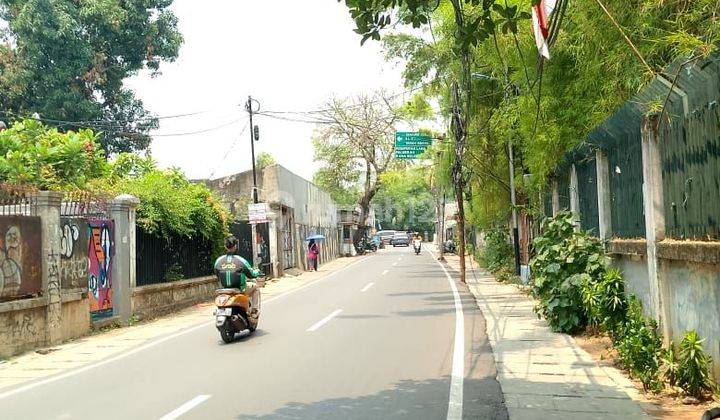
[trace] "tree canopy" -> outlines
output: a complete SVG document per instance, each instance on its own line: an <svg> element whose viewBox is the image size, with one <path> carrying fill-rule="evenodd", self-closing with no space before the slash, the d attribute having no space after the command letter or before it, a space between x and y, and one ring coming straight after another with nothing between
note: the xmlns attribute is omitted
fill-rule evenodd
<svg viewBox="0 0 720 420"><path fill-rule="evenodd" d="M175 60L183 39L177 28L177 17L169 10L172 0L115 1L89 0L80 2L69 0L0 0L0 18L8 23L8 28L0 36L0 101L3 105L2 111L14 116L38 113L42 119L64 131L91 128L98 132L101 145L108 153L147 149L150 141L149 130L157 127L157 120L144 108L143 103L122 83L125 79L143 69L158 73L161 62Z"/></svg>
<svg viewBox="0 0 720 420"><path fill-rule="evenodd" d="M137 212L137 222L146 232L166 237L178 236L204 239L214 244L219 253L227 227L227 212L222 203L206 185L192 183L177 169L159 170L150 157L141 157L131 153L122 153L107 162L97 142L97 135L88 129L62 133L35 120L29 119L13 123L9 128L0 131L0 183L4 183L42 190L68 191L86 191L102 199L122 194L131 194L141 199Z"/></svg>
<svg viewBox="0 0 720 420"><path fill-rule="evenodd" d="M389 98L382 92L377 92L372 95L361 95L348 99L332 99L324 110L320 113L323 122L316 131L313 141L315 149L315 159L323 165L314 178L316 183L330 192L334 199L342 204L357 204L361 210L361 224L364 224L369 214L371 202L382 186L382 176L390 167L394 160L395 145L394 141L395 125L401 118L391 104Z"/></svg>
<svg viewBox="0 0 720 420"><path fill-rule="evenodd" d="M602 0L605 6L649 67L639 60L627 41L594 0L560 1L552 18L558 29L550 50L551 60L539 60L528 15L532 0L449 0L433 1L413 0L362 2L346 0L362 39L378 39L384 30L383 43L387 58L403 63L405 83L408 88L422 88L420 95L436 100L447 120L452 80L460 82L466 94L467 145L463 159L465 175L468 179L470 211L469 219L482 226L506 221L510 209L509 196L508 142L515 147L516 181L521 205L545 185L564 153L585 140L590 131L608 117L626 100L673 60L680 57L688 59L704 56L716 48L720 35L717 29L720 4L710 0L687 2L659 2L652 0ZM407 33L397 22L424 28L425 34ZM448 172L450 153L443 153L439 162ZM530 185L525 183L524 174L532 174ZM672 81L673 74L664 77Z"/></svg>

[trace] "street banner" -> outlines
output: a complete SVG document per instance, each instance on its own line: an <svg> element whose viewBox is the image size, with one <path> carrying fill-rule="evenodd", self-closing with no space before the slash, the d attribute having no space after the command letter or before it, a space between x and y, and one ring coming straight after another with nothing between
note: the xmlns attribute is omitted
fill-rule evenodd
<svg viewBox="0 0 720 420"><path fill-rule="evenodd" d="M532 7L532 14L533 30L537 48L540 54L547 59L549 59L550 55L547 42L549 34L549 22L550 16L554 9L556 4L556 0L541 0L538 4Z"/></svg>

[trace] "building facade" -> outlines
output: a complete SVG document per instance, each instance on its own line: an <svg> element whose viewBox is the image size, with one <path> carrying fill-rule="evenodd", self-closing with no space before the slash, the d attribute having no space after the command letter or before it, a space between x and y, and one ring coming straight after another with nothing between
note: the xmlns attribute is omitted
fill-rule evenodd
<svg viewBox="0 0 720 420"><path fill-rule="evenodd" d="M210 188L218 193L234 219L231 229L241 241L241 248L251 249L251 256L255 263L266 267L266 273L281 277L285 271L296 269L305 271L308 266L306 237L319 234L326 238L320 242L320 251L319 260L321 264L337 257L340 253L339 247L340 235L337 205L327 193L311 182L279 165L272 165L257 172L258 200L269 205L268 223L249 225L248 220L248 212L247 205L252 202L253 178L252 170L213 180L202 181Z"/></svg>

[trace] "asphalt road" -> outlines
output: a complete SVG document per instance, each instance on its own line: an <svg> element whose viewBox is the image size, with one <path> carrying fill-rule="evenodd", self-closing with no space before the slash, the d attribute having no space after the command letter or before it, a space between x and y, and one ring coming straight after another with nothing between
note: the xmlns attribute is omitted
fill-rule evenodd
<svg viewBox="0 0 720 420"><path fill-rule="evenodd" d="M371 255L315 283L263 303L259 330L254 334L223 345L208 313L208 323L145 345L127 354L37 383L0 390L0 419L228 419L232 418L371 419L392 418L425 419L463 418L482 419L507 419L491 350L485 334L485 323L469 292L455 279L451 280L427 251L416 257L410 248L390 248Z"/></svg>

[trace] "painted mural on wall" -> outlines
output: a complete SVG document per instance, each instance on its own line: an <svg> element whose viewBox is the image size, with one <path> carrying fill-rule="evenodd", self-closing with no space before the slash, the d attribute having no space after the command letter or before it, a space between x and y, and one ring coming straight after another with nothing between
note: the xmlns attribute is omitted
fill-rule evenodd
<svg viewBox="0 0 720 420"><path fill-rule="evenodd" d="M67 289L84 288L88 286L88 256L89 246L88 246L90 234L87 220L83 218L61 218L61 234L60 273L61 285L63 289Z"/></svg>
<svg viewBox="0 0 720 420"><path fill-rule="evenodd" d="M0 301L40 295L42 288L41 263L41 226L39 217L21 216L0 216Z"/></svg>
<svg viewBox="0 0 720 420"><path fill-rule="evenodd" d="M114 256L114 246L113 242L114 232L114 225L111 220L92 219L88 221L88 294L90 302L90 311L93 318L112 316L112 301L113 297L112 282L112 267Z"/></svg>

